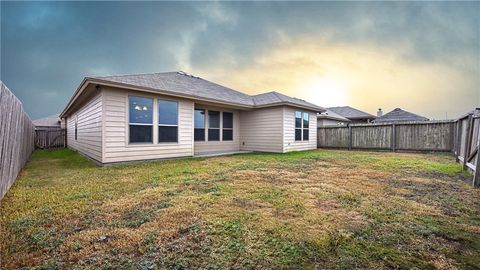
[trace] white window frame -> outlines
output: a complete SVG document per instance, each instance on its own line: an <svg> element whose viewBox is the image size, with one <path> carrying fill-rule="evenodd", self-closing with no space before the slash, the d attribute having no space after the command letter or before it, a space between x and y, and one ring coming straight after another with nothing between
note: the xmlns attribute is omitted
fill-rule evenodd
<svg viewBox="0 0 480 270"><path fill-rule="evenodd" d="M309 119L310 114L309 112L303 111L294 111L294 131L295 129L294 136L294 141L297 142L310 141L310 132L309 134L310 126L310 117ZM297 128L296 125L296 118L297 120L296 114L299 112L301 114L300 121L300 128ZM308 128L304 127L304 114L307 114L308 122L309 125ZM296 137L296 131L299 130L300 130L300 140L297 140ZM308 133L308 140L305 140L304 136L304 132L307 131Z"/></svg>
<svg viewBox="0 0 480 270"><path fill-rule="evenodd" d="M205 114L209 117L206 118L208 122L207 123L208 128L206 128L206 141L211 142L218 142L222 141L222 125L223 115L223 111L219 110L211 109L213 110L206 110L207 113ZM217 128L211 128L210 125L210 117L209 112L211 111L220 113L219 114L219 127ZM209 133L208 131L211 129L216 130L218 130L219 134L219 139L217 140L210 140L209 135L208 137Z"/></svg>
<svg viewBox="0 0 480 270"><path fill-rule="evenodd" d="M234 113L230 111L222 111L221 114L221 129L222 127L221 134L221 141L233 141L234 139ZM225 128L223 125L223 114L225 113L230 113L232 116L232 127L230 128ZM223 130L231 130L232 132L232 139L230 140L224 140L223 137Z"/></svg>
<svg viewBox="0 0 480 270"><path fill-rule="evenodd" d="M126 107L127 115L127 119L126 119L128 124L127 127L127 138L128 145L152 145L156 141L155 136L154 128L155 120L155 113L156 109L155 108L157 105L154 98L150 96L136 95L127 95L127 109ZM130 97L132 97L147 98L152 100L152 122L151 124L141 123L131 123L130 120ZM151 126L152 128L152 141L150 142L131 142L130 139L130 127L131 125L138 126ZM158 142L158 137L157 140Z"/></svg>
<svg viewBox="0 0 480 270"><path fill-rule="evenodd" d="M180 122L179 115L179 104L178 100L167 99L163 98L157 98L156 100L156 104L154 104L157 108L157 113L156 111L157 117L156 116L157 132L157 136L156 140L157 144L178 144L179 142L179 120ZM177 123L176 125L166 124L160 124L160 118L159 105L160 101L166 101L173 102L177 103ZM177 141L175 142L160 142L159 139L159 132L158 127L161 127L159 126L172 127L177 127ZM153 118L152 121L153 123Z"/></svg>

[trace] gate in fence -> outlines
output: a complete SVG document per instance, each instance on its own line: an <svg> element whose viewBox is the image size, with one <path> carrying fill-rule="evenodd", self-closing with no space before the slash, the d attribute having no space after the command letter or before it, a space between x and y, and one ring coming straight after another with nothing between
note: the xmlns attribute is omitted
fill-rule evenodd
<svg viewBox="0 0 480 270"><path fill-rule="evenodd" d="M35 130L35 144L37 148L45 149L60 148L66 147L66 130L64 129L57 128L55 129L43 129Z"/></svg>

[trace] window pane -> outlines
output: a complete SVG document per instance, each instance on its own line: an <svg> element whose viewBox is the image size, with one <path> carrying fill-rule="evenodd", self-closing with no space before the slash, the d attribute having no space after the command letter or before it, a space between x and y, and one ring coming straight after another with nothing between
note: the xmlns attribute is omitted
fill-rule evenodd
<svg viewBox="0 0 480 270"><path fill-rule="evenodd" d="M303 132L303 139L304 141L308 141L309 139L309 129L304 129Z"/></svg>
<svg viewBox="0 0 480 270"><path fill-rule="evenodd" d="M178 131L177 133L178 127L172 126L159 126L159 143L162 142L177 142L177 137Z"/></svg>
<svg viewBox="0 0 480 270"><path fill-rule="evenodd" d="M205 141L205 129L201 128L202 129L198 128L195 128L194 131L194 140L197 141Z"/></svg>
<svg viewBox="0 0 480 270"><path fill-rule="evenodd" d="M153 108L153 99L149 98L145 98L132 96L129 96L129 119L130 123L135 123L152 124Z"/></svg>
<svg viewBox="0 0 480 270"><path fill-rule="evenodd" d="M220 113L217 111L208 111L209 121L209 128L219 128L220 126Z"/></svg>
<svg viewBox="0 0 480 270"><path fill-rule="evenodd" d="M178 123L178 103L175 101L159 100L158 103L159 120L159 124L170 125L177 125Z"/></svg>
<svg viewBox="0 0 480 270"><path fill-rule="evenodd" d="M233 128L233 113L229 112L223 112L223 128Z"/></svg>
<svg viewBox="0 0 480 270"><path fill-rule="evenodd" d="M229 141L233 140L233 130L229 129L223 129L222 135L223 137L223 141Z"/></svg>
<svg viewBox="0 0 480 270"><path fill-rule="evenodd" d="M220 137L220 130L218 129L209 129L208 132L208 141L219 141Z"/></svg>
<svg viewBox="0 0 480 270"><path fill-rule="evenodd" d="M152 143L152 126L144 126L130 125L129 131L130 138L130 142L132 143L145 142Z"/></svg>
<svg viewBox="0 0 480 270"><path fill-rule="evenodd" d="M295 113L295 128L301 128L302 114L301 112L297 111Z"/></svg>
<svg viewBox="0 0 480 270"><path fill-rule="evenodd" d="M301 141L302 137L301 139L301 129L295 129L295 141Z"/></svg>
<svg viewBox="0 0 480 270"><path fill-rule="evenodd" d="M309 128L309 114L305 112L303 114L303 128Z"/></svg>
<svg viewBox="0 0 480 270"><path fill-rule="evenodd" d="M201 109L195 109L194 118L194 128L205 128L205 110Z"/></svg>

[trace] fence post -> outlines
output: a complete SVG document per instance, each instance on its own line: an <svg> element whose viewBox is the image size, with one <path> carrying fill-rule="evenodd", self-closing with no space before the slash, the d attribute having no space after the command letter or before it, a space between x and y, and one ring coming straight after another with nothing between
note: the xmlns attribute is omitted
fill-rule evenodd
<svg viewBox="0 0 480 270"><path fill-rule="evenodd" d="M350 125L348 126L349 130L349 150L352 150L352 129Z"/></svg>
<svg viewBox="0 0 480 270"><path fill-rule="evenodd" d="M462 123L463 121L459 119L458 121L457 119L456 129L457 127L456 147L455 154L456 162L459 162L459 156L461 148L461 131Z"/></svg>
<svg viewBox="0 0 480 270"><path fill-rule="evenodd" d="M395 152L396 144L396 126L393 122L392 124L391 137L391 147L393 152Z"/></svg>
<svg viewBox="0 0 480 270"><path fill-rule="evenodd" d="M479 151L477 151L477 155L475 165L475 170L473 180L473 187L480 187L480 122L478 127L479 131L477 140L477 144L479 148Z"/></svg>
<svg viewBox="0 0 480 270"><path fill-rule="evenodd" d="M463 169L466 170L467 170L467 160L470 153L470 149L472 133L473 127L472 129L473 117L471 113L468 117L467 124L465 146L464 154L463 159Z"/></svg>

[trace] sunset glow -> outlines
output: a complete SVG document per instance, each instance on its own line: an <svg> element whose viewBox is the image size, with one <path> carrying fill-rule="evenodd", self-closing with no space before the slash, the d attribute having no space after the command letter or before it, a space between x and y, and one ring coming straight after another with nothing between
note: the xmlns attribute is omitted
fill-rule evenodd
<svg viewBox="0 0 480 270"><path fill-rule="evenodd" d="M459 116L479 106L480 102L480 15L480 2L201 2L18 2L1 2L2 66L1 77L22 101L34 118L50 115L61 111L83 77L175 71L181 70L248 94L257 94L275 90L288 95L304 99L324 107L348 105L373 114L380 107L386 112L397 107L434 119Z"/></svg>

